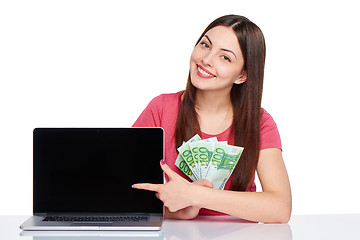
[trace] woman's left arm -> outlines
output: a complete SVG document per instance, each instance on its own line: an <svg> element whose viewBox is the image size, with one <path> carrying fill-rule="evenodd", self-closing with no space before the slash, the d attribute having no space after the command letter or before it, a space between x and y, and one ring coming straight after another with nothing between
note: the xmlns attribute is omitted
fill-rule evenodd
<svg viewBox="0 0 360 240"><path fill-rule="evenodd" d="M165 206L172 212L175 212L190 206L194 206L200 208L205 208L221 212L244 219L261 222L286 222L290 219L292 206L291 191L288 177L280 149L273 148L261 150L257 169L258 175L262 186L263 192L244 192L213 189L188 182L169 168L166 164L162 164L162 168L169 177L169 182L165 184L146 184L148 183L135 184L134 187L157 192L157 196L163 201Z"/></svg>
<svg viewBox="0 0 360 240"><path fill-rule="evenodd" d="M193 201L194 206L199 206L226 213L230 215L239 217L244 219L261 222L288 222L291 216L292 204L291 190L288 176L282 156L282 153L280 149L273 148L261 150L257 168L258 176L262 186L262 192L245 192L229 191L201 188L194 186L200 188L194 192Z"/></svg>

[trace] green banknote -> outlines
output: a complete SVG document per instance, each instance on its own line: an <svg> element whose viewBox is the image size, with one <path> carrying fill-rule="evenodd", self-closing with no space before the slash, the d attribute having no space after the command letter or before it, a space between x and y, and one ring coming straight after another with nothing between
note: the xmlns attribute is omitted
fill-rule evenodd
<svg viewBox="0 0 360 240"><path fill-rule="evenodd" d="M243 147L228 145L226 141L218 142L216 137L206 139L202 140L199 135L196 135L187 141L183 143L181 147L178 148L179 154L176 160L175 165L186 175L193 181L201 179L207 179L213 183L213 188L224 189L225 185L232 173L243 151Z"/></svg>
<svg viewBox="0 0 360 240"><path fill-rule="evenodd" d="M177 157L176 162L175 160L175 165L187 176L193 181L196 181L197 180L192 172L189 167L183 159L180 154Z"/></svg>
<svg viewBox="0 0 360 240"><path fill-rule="evenodd" d="M243 148L235 146L219 144L220 143L214 143L214 152L210 161L206 174L205 179L207 179L213 183L213 188L223 189L226 183L234 169L243 151Z"/></svg>
<svg viewBox="0 0 360 240"><path fill-rule="evenodd" d="M199 154L199 150L197 146L191 145L194 144L198 141L195 141L191 143L188 143L188 148L190 149L192 157L193 157L194 165L198 179L201 179L201 176L199 170L199 160L198 156Z"/></svg>
<svg viewBox="0 0 360 240"><path fill-rule="evenodd" d="M194 159L192 155L191 149L189 147L189 143L202 140L201 139L200 136L197 134L181 146L178 149L180 155L187 165L192 173L192 174L196 180L200 179L198 175L197 168L196 170Z"/></svg>
<svg viewBox="0 0 360 240"><path fill-rule="evenodd" d="M189 143L189 146L194 157L194 161L195 165L198 175L199 179L203 179L205 176L206 171L208 164L209 160L210 161L213 150L214 143L217 142L217 137L212 137L214 138L203 139L205 140L196 141Z"/></svg>

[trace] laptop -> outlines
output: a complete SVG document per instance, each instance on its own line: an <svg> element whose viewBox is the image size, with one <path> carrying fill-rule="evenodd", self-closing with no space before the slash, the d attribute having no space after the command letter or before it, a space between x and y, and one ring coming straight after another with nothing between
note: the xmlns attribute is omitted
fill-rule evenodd
<svg viewBox="0 0 360 240"><path fill-rule="evenodd" d="M164 158L164 133L162 128L36 128L33 132L33 215L19 227L24 230L142 230L147 231L160 230L162 225L164 207L162 202L155 196L154 192L130 188L132 184L144 182L159 184L164 183L164 175L159 165L160 160Z"/></svg>

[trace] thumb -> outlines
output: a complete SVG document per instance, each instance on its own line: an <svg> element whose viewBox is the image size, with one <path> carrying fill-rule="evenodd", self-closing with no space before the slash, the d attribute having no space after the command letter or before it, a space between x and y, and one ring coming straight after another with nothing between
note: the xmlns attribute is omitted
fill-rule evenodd
<svg viewBox="0 0 360 240"><path fill-rule="evenodd" d="M169 178L169 180L180 178L181 178L178 174L171 169L165 162L166 161L162 160L160 162L161 167L164 172Z"/></svg>
<svg viewBox="0 0 360 240"><path fill-rule="evenodd" d="M198 180L194 182L193 183L197 185L200 185L206 187L212 188L213 186L212 182L206 179L201 179L199 180Z"/></svg>

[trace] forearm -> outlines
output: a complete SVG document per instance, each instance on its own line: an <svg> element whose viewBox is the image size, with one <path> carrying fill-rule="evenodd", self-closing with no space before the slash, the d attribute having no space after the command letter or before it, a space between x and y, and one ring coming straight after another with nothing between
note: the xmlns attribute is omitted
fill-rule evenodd
<svg viewBox="0 0 360 240"><path fill-rule="evenodd" d="M194 206L205 208L221 212L244 219L261 222L286 222L289 220L291 213L291 196L286 196L289 194L277 192L243 192L222 190L205 188L200 186L192 186L191 195L190 195L193 202Z"/></svg>
<svg viewBox="0 0 360 240"><path fill-rule="evenodd" d="M171 212L167 207L165 207L164 212L164 218L167 219L179 219L186 220L195 218L198 214L200 209L201 208L190 206L183 209L181 209L175 212Z"/></svg>

